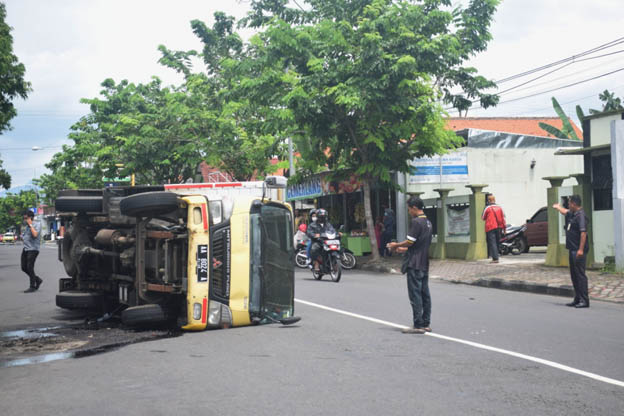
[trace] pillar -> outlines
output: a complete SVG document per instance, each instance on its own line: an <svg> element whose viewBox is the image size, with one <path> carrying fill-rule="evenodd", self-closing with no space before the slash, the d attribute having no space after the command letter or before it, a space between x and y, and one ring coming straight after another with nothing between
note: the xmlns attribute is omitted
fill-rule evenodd
<svg viewBox="0 0 624 416"><path fill-rule="evenodd" d="M548 266L568 266L568 253L564 245L560 241L560 233L563 216L556 210L551 207L556 203L560 203L559 196L559 189L564 181L569 176L552 176L541 178L550 182L551 187L547 189L548 225L548 245L545 263Z"/></svg>
<svg viewBox="0 0 624 416"><path fill-rule="evenodd" d="M407 228L408 220L408 216L406 201L406 190L407 186L405 173L397 172L396 174L397 184L402 188L396 191L396 213L397 241L404 241L406 238L408 227Z"/></svg>
<svg viewBox="0 0 624 416"><path fill-rule="evenodd" d="M450 192L454 188L439 188L433 190L439 193L439 195L436 218L437 216L437 242L432 257L438 259L446 259L446 244L445 240L446 234L446 200Z"/></svg>
<svg viewBox="0 0 624 416"><path fill-rule="evenodd" d="M579 173L570 175L572 177L576 179L578 184L573 187L573 194L577 194L581 196L583 208L589 220L587 227L587 244L589 244L589 251L585 263L591 267L595 262L593 239L592 215L593 211L591 184L591 176L589 174Z"/></svg>
<svg viewBox="0 0 624 416"><path fill-rule="evenodd" d="M482 189L489 185L483 184L473 184L471 185L466 185L466 187L471 189L472 193L469 197L470 227L470 241L465 259L470 260L487 259L487 249L485 229L485 224L482 218L482 214L485 208L485 196Z"/></svg>
<svg viewBox="0 0 624 416"><path fill-rule="evenodd" d="M611 160L613 183L613 196L614 240L616 269L620 271L624 271L624 121L611 121Z"/></svg>

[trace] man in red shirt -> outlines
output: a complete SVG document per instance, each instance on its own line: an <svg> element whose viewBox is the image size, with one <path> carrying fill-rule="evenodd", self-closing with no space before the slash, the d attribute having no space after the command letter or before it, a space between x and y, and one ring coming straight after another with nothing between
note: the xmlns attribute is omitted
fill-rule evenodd
<svg viewBox="0 0 624 416"><path fill-rule="evenodd" d="M482 214L482 218L485 222L485 227L488 252L488 256L492 258L492 263L499 263L499 252L498 248L500 243L500 239L501 235L504 235L506 227L505 217L502 208L496 204L494 195L490 193L487 197L487 205Z"/></svg>

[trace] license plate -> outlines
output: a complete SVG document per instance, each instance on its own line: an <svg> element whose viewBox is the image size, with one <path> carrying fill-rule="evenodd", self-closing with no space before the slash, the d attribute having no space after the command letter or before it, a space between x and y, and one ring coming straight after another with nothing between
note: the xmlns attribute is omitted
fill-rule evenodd
<svg viewBox="0 0 624 416"><path fill-rule="evenodd" d="M339 244L339 241L337 240L327 240L326 239L325 244L330 245L335 245Z"/></svg>
<svg viewBox="0 0 624 416"><path fill-rule="evenodd" d="M196 260L197 282L207 282L208 278L208 245L198 245L197 250Z"/></svg>

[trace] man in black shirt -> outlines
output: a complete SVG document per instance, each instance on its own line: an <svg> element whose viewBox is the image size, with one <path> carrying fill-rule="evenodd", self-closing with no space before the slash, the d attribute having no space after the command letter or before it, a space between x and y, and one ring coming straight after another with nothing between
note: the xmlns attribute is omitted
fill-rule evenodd
<svg viewBox="0 0 624 416"><path fill-rule="evenodd" d="M569 198L569 210L559 204L554 204L553 208L558 210L565 217L566 247L569 251L569 265L571 278L575 292L574 301L565 305L578 308L589 308L588 285L588 280L585 272L586 262L586 256L589 249L589 245L587 241L587 227L588 219L581 205L581 199L579 195L574 195Z"/></svg>
<svg viewBox="0 0 624 416"><path fill-rule="evenodd" d="M387 249L403 252L407 251L402 272L407 274L408 293L413 312L413 327L404 329L402 333L417 334L423 334L431 331L430 325L431 309L431 299L428 285L429 257L428 253L432 237L432 224L424 214L424 203L420 198L413 196L408 201L408 211L412 218L406 241L400 243L392 242L387 245Z"/></svg>

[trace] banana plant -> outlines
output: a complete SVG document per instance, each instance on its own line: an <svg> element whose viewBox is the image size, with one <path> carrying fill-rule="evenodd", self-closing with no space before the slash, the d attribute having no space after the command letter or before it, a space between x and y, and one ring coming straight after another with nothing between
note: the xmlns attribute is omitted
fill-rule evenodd
<svg viewBox="0 0 624 416"><path fill-rule="evenodd" d="M562 121L562 128L560 129L556 127L546 123L540 122L538 126L548 133L558 138L564 139L581 140L576 133L569 119L565 113L556 99L552 97L553 108L559 117ZM582 113L582 111L578 105L577 108L577 113Z"/></svg>

